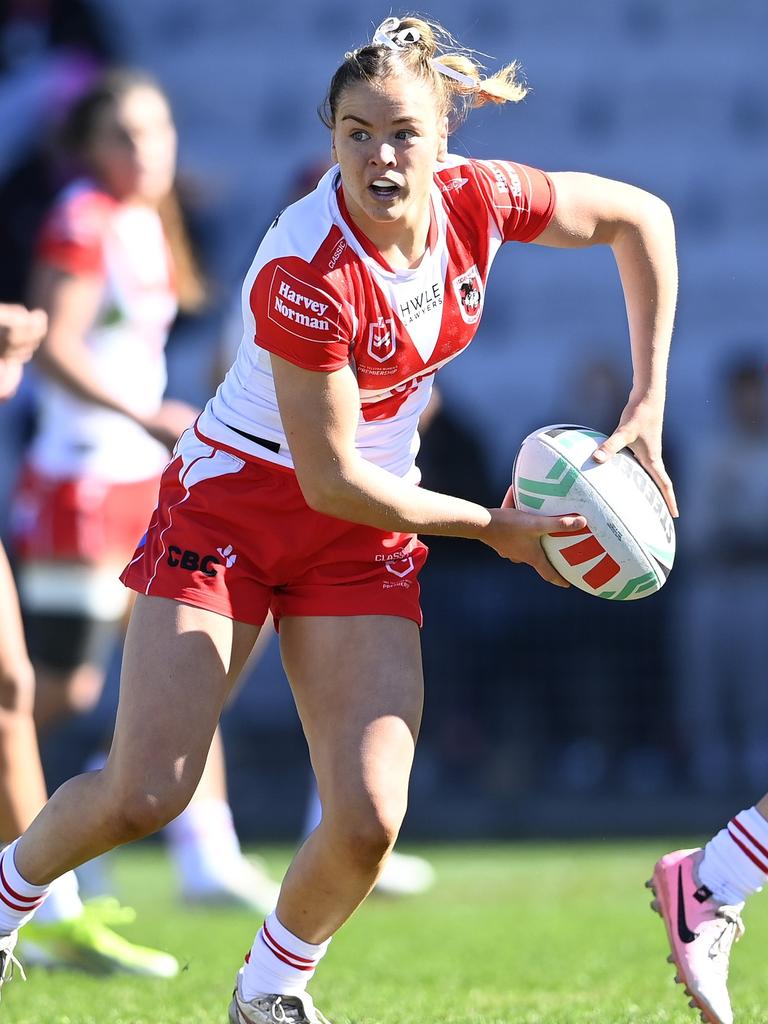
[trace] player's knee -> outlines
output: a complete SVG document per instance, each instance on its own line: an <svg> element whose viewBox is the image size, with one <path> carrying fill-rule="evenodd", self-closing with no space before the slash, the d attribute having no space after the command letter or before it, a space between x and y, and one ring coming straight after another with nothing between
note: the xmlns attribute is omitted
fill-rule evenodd
<svg viewBox="0 0 768 1024"><path fill-rule="evenodd" d="M403 819L405 808L399 801L381 801L369 802L346 815L337 827L338 839L345 849L346 856L362 869L369 870L375 869L393 848Z"/></svg>
<svg viewBox="0 0 768 1024"><path fill-rule="evenodd" d="M117 791L113 804L117 841L123 843L146 837L160 830L181 813L189 799L189 793L181 794L178 789L124 784Z"/></svg>
<svg viewBox="0 0 768 1024"><path fill-rule="evenodd" d="M35 686L33 669L28 660L24 659L14 666L0 665L0 724L10 715L31 715L34 703L34 690Z"/></svg>

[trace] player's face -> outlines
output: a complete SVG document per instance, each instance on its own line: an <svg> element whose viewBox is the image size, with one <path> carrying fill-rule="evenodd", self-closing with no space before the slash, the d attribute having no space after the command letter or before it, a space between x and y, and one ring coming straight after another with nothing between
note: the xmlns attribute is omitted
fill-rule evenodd
<svg viewBox="0 0 768 1024"><path fill-rule="evenodd" d="M427 81L404 74L372 84L358 83L345 89L339 98L333 133L333 152L339 164L346 202L351 215L362 229L376 241L377 227L402 225L405 231L429 217L429 194L437 161L444 156L447 136L446 120L438 109L436 96Z"/></svg>
<svg viewBox="0 0 768 1024"><path fill-rule="evenodd" d="M150 86L137 86L126 93L115 106L104 111L94 130L88 150L88 158L94 170L105 186L120 199L133 198L154 204L166 196L171 189L175 175L177 138L169 107L163 96Z"/></svg>

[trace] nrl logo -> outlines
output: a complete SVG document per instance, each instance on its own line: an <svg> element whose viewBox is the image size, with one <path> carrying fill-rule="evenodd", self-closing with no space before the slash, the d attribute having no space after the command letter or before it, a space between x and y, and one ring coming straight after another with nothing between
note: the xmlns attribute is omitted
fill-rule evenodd
<svg viewBox="0 0 768 1024"><path fill-rule="evenodd" d="M483 293L482 280L475 264L467 271L453 280L453 287L456 294L461 314L465 322L469 324L476 323L479 319L482 311Z"/></svg>
<svg viewBox="0 0 768 1024"><path fill-rule="evenodd" d="M383 363L394 355L396 348L394 318L385 319L380 316L376 324L369 324L369 332L367 349L368 353L376 362Z"/></svg>

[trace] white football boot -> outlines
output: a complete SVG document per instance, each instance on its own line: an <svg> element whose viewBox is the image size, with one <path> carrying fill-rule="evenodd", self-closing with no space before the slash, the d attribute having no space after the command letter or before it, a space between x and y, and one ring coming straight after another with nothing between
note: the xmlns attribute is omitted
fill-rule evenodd
<svg viewBox="0 0 768 1024"><path fill-rule="evenodd" d="M312 998L308 993L297 995L265 995L246 1002L241 996L238 982L229 1009L229 1024L332 1024L323 1014L315 1008Z"/></svg>
<svg viewBox="0 0 768 1024"><path fill-rule="evenodd" d="M23 968L19 960L15 957L14 952L19 932L15 930L6 936L0 936L0 991L5 982L12 979L14 972L14 968L18 968L21 977L26 981L26 976Z"/></svg>

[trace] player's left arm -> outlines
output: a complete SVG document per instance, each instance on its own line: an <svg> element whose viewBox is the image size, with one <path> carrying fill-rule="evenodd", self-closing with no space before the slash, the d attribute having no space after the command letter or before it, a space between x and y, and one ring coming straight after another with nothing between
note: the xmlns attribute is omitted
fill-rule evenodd
<svg viewBox="0 0 768 1024"><path fill-rule="evenodd" d="M617 429L595 452L596 461L604 461L625 446L630 446L661 489L673 516L678 514L673 487L662 460L661 443L668 357L674 319L678 281L673 218L665 201L629 184L581 173L565 172L550 174L557 195L554 216L534 242L555 247L574 248L603 244L611 246L619 271L627 310L633 366L633 385Z"/></svg>

